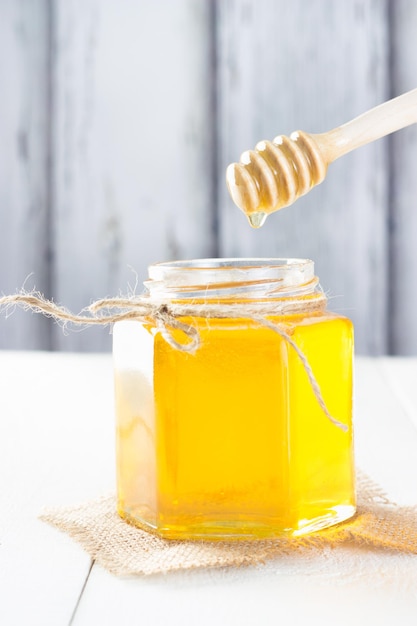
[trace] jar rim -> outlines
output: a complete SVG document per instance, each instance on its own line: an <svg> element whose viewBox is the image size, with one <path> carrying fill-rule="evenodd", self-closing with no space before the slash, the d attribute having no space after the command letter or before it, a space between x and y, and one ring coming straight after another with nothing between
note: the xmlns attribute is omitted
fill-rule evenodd
<svg viewBox="0 0 417 626"><path fill-rule="evenodd" d="M170 261L166 262L157 262L149 266L149 271L162 269L168 272L180 269L192 270L217 269L239 268L243 269L248 268L248 269L262 267L288 268L303 267L312 264L314 267L314 263L311 259L297 258L275 257L249 257L235 258L231 257L221 258L209 258Z"/></svg>
<svg viewBox="0 0 417 626"><path fill-rule="evenodd" d="M261 297L287 297L312 293L317 289L318 279L314 273L314 262L308 259L296 258L251 258L210 258L186 260L158 263L149 266L149 279L144 284L149 294L154 297L191 298L213 298L242 297L246 298Z"/></svg>

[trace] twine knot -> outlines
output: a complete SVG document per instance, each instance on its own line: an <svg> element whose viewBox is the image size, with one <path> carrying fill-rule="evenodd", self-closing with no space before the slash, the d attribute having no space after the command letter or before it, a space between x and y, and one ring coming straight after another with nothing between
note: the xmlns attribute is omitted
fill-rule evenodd
<svg viewBox="0 0 417 626"><path fill-rule="evenodd" d="M162 304L153 312L153 317L156 322L157 327L166 342L173 348L184 352L195 353L200 345L200 337L197 329L193 326L183 322L176 318L174 314L169 309L167 304ZM184 342L178 341L174 335L175 331L180 331L185 335L188 341Z"/></svg>

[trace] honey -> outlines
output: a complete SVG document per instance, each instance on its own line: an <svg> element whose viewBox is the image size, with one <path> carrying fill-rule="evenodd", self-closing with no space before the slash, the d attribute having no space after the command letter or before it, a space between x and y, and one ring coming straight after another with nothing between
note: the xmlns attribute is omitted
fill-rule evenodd
<svg viewBox="0 0 417 626"><path fill-rule="evenodd" d="M156 323L133 321L117 322L114 332L115 384L116 396L118 509L121 516L141 527L167 538L196 539L244 539L303 534L342 521L355 513L355 498L352 441L352 362L353 334L351 321L313 304L324 297L315 279L312 262L295 260L205 260L151 266L156 278L148 284L151 298L187 299L196 309L196 316L183 319L198 329L200 344L195 354L175 348L167 342ZM349 428L344 432L325 416L303 363L284 335L292 338L306 358L330 413ZM204 292L204 298L226 306L237 301L243 314L229 317L203 316L198 305ZM254 308L270 308L283 311L267 318L286 333L282 336L261 324ZM178 342L182 333L175 331Z"/></svg>

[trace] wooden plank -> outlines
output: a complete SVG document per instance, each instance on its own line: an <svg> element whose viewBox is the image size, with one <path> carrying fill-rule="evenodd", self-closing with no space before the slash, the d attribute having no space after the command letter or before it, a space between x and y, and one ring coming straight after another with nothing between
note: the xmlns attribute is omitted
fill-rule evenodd
<svg viewBox="0 0 417 626"><path fill-rule="evenodd" d="M393 135L391 139L390 163L392 188L391 199L391 241L390 306L391 324L390 349L393 354L417 355L417 322L416 318L417 300L415 269L417 262L417 213L416 208L417 186L416 168L417 152L417 126L413 125ZM399 0L392 4L391 16L392 32L392 41L393 97L417 86L417 72L415 60L417 56L417 41L415 36L417 27L417 4L412 0Z"/></svg>
<svg viewBox="0 0 417 626"><path fill-rule="evenodd" d="M280 623L307 624L314 626L329 626L334 624L336 614L339 626L348 626L352 624L377 623L382 626L390 626L398 620L405 626L414 626L417 601L412 590L399 590L398 572L407 572L412 579L412 556L396 562L391 553L383 555L388 566L381 566L379 577L372 569L372 555L367 554L365 549L357 550L356 573L351 572L347 553L335 566L333 571L326 576L323 571L330 566L338 548L314 558L291 554L263 567L180 573L167 576L154 576L147 579L133 578L117 580L99 568L94 567L74 620L74 626L88 626L97 623L107 626L132 623L179 626L195 624L202 626L252 626L256 624L275 626ZM393 585L381 587L383 576ZM364 582L367 570L369 574Z"/></svg>
<svg viewBox="0 0 417 626"><path fill-rule="evenodd" d="M48 293L49 283L48 214L49 208L48 185L48 49L49 41L47 1L41 0L25 3L6 0L0 3L0 41L1 45L0 64L0 293L5 294L13 293L25 286L28 290L35 285L39 290ZM48 348L50 344L49 336L50 324L39 316L26 314L20 311L6 319L3 315L0 322L0 348Z"/></svg>
<svg viewBox="0 0 417 626"><path fill-rule="evenodd" d="M87 305L95 298L125 293L136 278L130 267L136 271L140 291L148 263L176 258L212 255L215 245L211 211L212 193L211 153L212 133L210 45L210 4L202 0L191 3L187 0L151 2L100 0L59 0L56 5L56 60L54 78L56 97L56 129L55 143L56 165L54 211L56 262L54 296L75 311ZM98 329L63 337L61 332L54 333L56 346L66 350L100 350L109 348L109 332Z"/></svg>
<svg viewBox="0 0 417 626"><path fill-rule="evenodd" d="M330 166L326 180L294 205L269 218L262 230L253 231L249 228L244 217L232 204L224 185L224 171L227 164L238 159L241 152L252 147L260 140L300 129L310 132L323 132L341 124L389 97L387 1L371 2L367 0L340 3L329 0L295 0L290 3L283 0L254 0L243 2L229 0L219 3L219 86L220 137L219 188L222 256L241 256L304 257L316 260L316 269L324 288L331 295L331 309L345 313L353 319L356 329L356 345L359 353L378 354L386 350L387 248L387 220L388 200L386 140L381 140L344 157Z"/></svg>
<svg viewBox="0 0 417 626"><path fill-rule="evenodd" d="M417 359L403 358L387 358L382 360L381 366L390 386L398 398L399 404L407 415L409 419L417 429L417 388L416 384L417 376Z"/></svg>
<svg viewBox="0 0 417 626"><path fill-rule="evenodd" d="M55 626L59 624L68 624L90 568L90 559L77 544L39 520L38 516L45 507L76 504L114 490L114 447L112 369L111 358L103 355L70 355L42 352L0 352L0 370L2 409L0 424L0 584L1 593L0 623L10 625Z"/></svg>
<svg viewBox="0 0 417 626"><path fill-rule="evenodd" d="M417 434L416 421L411 418L417 410L417 398L410 395L408 406L404 401L404 394L396 382L400 368L409 379L415 370L415 364L390 360L359 359L356 363L355 374L355 419L356 459L358 466L386 489L393 499L399 503L413 505L417 504L417 488L415 477L417 470Z"/></svg>

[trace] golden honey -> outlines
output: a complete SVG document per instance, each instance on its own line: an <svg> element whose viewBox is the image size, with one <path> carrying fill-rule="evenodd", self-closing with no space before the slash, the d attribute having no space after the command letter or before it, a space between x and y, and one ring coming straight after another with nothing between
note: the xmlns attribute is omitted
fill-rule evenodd
<svg viewBox="0 0 417 626"><path fill-rule="evenodd" d="M118 511L122 517L163 537L189 539L243 539L302 534L337 523L354 514L355 500L352 441L352 326L350 320L309 304L320 294L310 260L226 260L213 260L152 266L157 268L155 284L147 283L151 298L188 298L198 315L186 319L198 329L200 344L194 354L171 346L154 323L137 321L119 322L114 329L115 386L116 394ZM203 290L206 298L225 303L238 302L243 314L249 306L251 315L224 317L202 316L199 306ZM326 418L301 359L285 337L295 342L307 360L330 414L349 428L344 431ZM268 304L268 319L286 333L282 336L251 317L254 303L262 310ZM271 315L271 305L279 311L289 298L296 312ZM175 266L174 275L163 273L167 266ZM189 265L198 265L190 276Z"/></svg>

